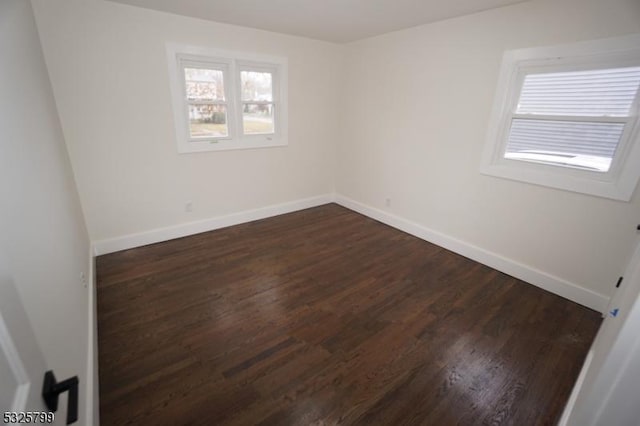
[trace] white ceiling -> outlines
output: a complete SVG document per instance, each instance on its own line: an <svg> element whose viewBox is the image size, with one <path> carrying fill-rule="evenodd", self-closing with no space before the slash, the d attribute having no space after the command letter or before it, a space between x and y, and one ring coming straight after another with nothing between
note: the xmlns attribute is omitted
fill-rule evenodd
<svg viewBox="0 0 640 426"><path fill-rule="evenodd" d="M343 43L427 23L521 2L526 0L111 0L111 1L198 18L335 42Z"/></svg>

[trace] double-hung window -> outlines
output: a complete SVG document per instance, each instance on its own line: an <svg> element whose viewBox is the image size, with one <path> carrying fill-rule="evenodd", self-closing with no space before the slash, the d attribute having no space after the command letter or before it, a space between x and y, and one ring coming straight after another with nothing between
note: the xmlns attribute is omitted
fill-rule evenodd
<svg viewBox="0 0 640 426"><path fill-rule="evenodd" d="M550 48L528 49L507 52L504 58L481 171L487 174L583 193L621 200L629 200L640 175L640 145L638 116L640 81L640 41L636 36Z"/></svg>
<svg viewBox="0 0 640 426"><path fill-rule="evenodd" d="M240 64L241 101L243 134L248 135L275 134L275 111L276 107L273 94L278 88L274 87L276 70L275 69L258 65L246 64Z"/></svg>
<svg viewBox="0 0 640 426"><path fill-rule="evenodd" d="M279 146L287 145L287 99L286 92L287 64L286 59L168 44L167 52L178 152L182 153Z"/></svg>
<svg viewBox="0 0 640 426"><path fill-rule="evenodd" d="M182 70L186 108L185 112L188 117L188 141L215 140L229 138L231 133L229 127L229 97L225 94L230 92L228 87L229 75L229 63L198 61L192 61L185 58L180 61Z"/></svg>

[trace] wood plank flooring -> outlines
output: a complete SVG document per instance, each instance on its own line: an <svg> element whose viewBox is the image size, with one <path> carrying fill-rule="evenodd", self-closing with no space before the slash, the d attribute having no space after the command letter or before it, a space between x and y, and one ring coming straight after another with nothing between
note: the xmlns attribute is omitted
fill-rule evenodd
<svg viewBox="0 0 640 426"><path fill-rule="evenodd" d="M332 204L268 219L99 257L97 267L101 425L352 425L553 425L558 419L601 321L600 314L336 205Z"/></svg>

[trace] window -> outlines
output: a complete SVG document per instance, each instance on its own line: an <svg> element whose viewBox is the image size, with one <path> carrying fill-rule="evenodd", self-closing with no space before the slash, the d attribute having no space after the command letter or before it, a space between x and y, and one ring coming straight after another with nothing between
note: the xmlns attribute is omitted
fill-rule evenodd
<svg viewBox="0 0 640 426"><path fill-rule="evenodd" d="M189 124L189 137L191 141L227 138L229 137L228 115L229 107L228 99L225 95L225 81L228 81L228 65L199 62L192 62L185 60L181 63L184 76L185 96L188 110Z"/></svg>
<svg viewBox="0 0 640 426"><path fill-rule="evenodd" d="M169 44L167 50L178 152L182 153L280 146L287 145L287 128L286 87L287 66L285 59L244 54Z"/></svg>
<svg viewBox="0 0 640 426"><path fill-rule="evenodd" d="M240 70L241 82L242 112L243 116L243 130L244 134L273 134L275 129L274 124L274 113L275 105L273 101L273 71L265 70L260 71L248 68L245 68Z"/></svg>
<svg viewBox="0 0 640 426"><path fill-rule="evenodd" d="M636 36L550 48L528 49L507 52L504 58L482 166L483 173L542 185L620 200L629 201L640 175L640 150L638 116L640 75L640 40Z"/></svg>

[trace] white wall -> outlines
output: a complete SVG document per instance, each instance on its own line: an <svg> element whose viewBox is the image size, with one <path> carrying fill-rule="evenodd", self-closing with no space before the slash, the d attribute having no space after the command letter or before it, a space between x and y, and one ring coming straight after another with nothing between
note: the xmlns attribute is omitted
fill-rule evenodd
<svg viewBox="0 0 640 426"><path fill-rule="evenodd" d="M480 175L479 167L503 50L557 44L640 32L640 2L632 0L535 0L516 5L418 27L364 40L348 45L342 128L344 141L338 146L337 192L363 204L384 210L425 227L542 271L606 296L610 295L630 256L640 215L640 198L637 191L630 204ZM391 207L385 207L385 198L391 198Z"/></svg>
<svg viewBox="0 0 640 426"><path fill-rule="evenodd" d="M23 0L0 0L0 7L0 126L0 250L5 258L48 366L60 380L78 374L80 381L80 424L84 424L86 404L85 397L88 348L88 290L81 284L80 273L89 274L89 240L79 202L30 3Z"/></svg>
<svg viewBox="0 0 640 426"><path fill-rule="evenodd" d="M630 256L640 204L637 194L629 204L480 175L478 171L501 59L505 49L550 45L640 32L640 4L635 0L537 0L392 33L344 46L146 10L100 0L33 0L49 71L91 238L100 241L329 193L336 189L339 194L537 271L588 290L585 299L598 301L591 306L603 306ZM177 155L175 145L165 51L166 41L289 57L289 147ZM184 212L186 201L193 201L194 212Z"/></svg>
<svg viewBox="0 0 640 426"><path fill-rule="evenodd" d="M343 48L333 44L173 15L99 0L33 0L34 7L48 67L91 238L95 241L166 227L333 192L337 117L340 103L338 98ZM172 42L288 57L289 64L289 147L177 155L171 108L165 42ZM193 213L184 212L184 203L193 201Z"/></svg>

